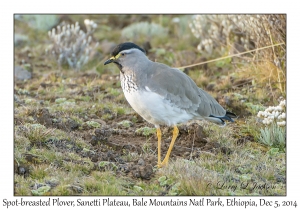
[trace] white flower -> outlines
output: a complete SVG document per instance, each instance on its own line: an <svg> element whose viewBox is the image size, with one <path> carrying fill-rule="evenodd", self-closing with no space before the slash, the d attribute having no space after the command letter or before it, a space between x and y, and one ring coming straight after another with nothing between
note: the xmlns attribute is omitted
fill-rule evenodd
<svg viewBox="0 0 300 210"><path fill-rule="evenodd" d="M287 118L286 117L286 114L284 112L279 116L283 119Z"/></svg>
<svg viewBox="0 0 300 210"><path fill-rule="evenodd" d="M284 100L280 102L279 107L280 105L283 109L284 108L286 104L286 100Z"/></svg>
<svg viewBox="0 0 300 210"><path fill-rule="evenodd" d="M283 122L277 122L277 125L280 126L285 126L286 125L286 121L281 121Z"/></svg>
<svg viewBox="0 0 300 210"><path fill-rule="evenodd" d="M279 115L279 112L277 111L273 111L272 114L276 119Z"/></svg>
<svg viewBox="0 0 300 210"><path fill-rule="evenodd" d="M272 111L272 107L270 106L264 111L267 112L271 112Z"/></svg>
<svg viewBox="0 0 300 210"><path fill-rule="evenodd" d="M267 117L271 114L269 112L265 111L264 110L263 115L265 117Z"/></svg>
<svg viewBox="0 0 300 210"><path fill-rule="evenodd" d="M269 119L270 118L266 118L263 120L263 124L270 125L268 124L272 123L273 120Z"/></svg>
<svg viewBox="0 0 300 210"><path fill-rule="evenodd" d="M85 25L89 25L90 24L90 20L89 19L85 19L84 22Z"/></svg>

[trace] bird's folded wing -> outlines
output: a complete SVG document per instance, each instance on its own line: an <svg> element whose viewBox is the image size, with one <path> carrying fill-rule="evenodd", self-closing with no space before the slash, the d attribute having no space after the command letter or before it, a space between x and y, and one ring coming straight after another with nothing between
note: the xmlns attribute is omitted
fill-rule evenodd
<svg viewBox="0 0 300 210"><path fill-rule="evenodd" d="M226 112L220 104L211 96L203 90L197 87L194 81L188 76L180 70L171 68L163 64L155 63L155 68L152 67L152 70L145 84L150 90L160 95L172 104L172 105L185 110L192 114L199 115L203 117L206 117L210 115L220 116L224 116Z"/></svg>

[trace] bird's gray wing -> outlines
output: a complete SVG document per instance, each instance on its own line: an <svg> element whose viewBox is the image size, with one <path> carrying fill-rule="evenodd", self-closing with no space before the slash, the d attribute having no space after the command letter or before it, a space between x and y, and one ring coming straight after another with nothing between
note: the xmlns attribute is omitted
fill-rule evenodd
<svg viewBox="0 0 300 210"><path fill-rule="evenodd" d="M160 95L172 104L177 107L185 110L192 114L199 115L202 117L207 117L211 115L218 116L223 116L227 113L222 106L211 96L203 90L199 88L191 78L181 71L177 69L171 68L166 65L154 62L151 67L151 71L147 71L146 80L144 84L152 91Z"/></svg>

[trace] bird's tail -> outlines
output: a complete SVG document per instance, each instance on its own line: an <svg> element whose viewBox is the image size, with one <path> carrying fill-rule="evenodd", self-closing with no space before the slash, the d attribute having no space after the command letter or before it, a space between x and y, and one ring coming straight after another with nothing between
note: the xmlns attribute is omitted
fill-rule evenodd
<svg viewBox="0 0 300 210"><path fill-rule="evenodd" d="M235 118L237 117L234 113L227 111L226 110L226 114L223 116L219 116L209 115L211 116L204 118L207 120L222 126L225 126L226 124L224 120L231 121L229 122L233 122L235 121L231 118Z"/></svg>

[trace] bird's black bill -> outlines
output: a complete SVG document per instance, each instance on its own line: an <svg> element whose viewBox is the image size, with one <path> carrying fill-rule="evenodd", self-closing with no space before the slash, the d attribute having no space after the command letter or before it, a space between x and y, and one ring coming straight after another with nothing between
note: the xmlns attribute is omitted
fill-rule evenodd
<svg viewBox="0 0 300 210"><path fill-rule="evenodd" d="M109 59L105 61L104 65L105 65L109 64L113 62L113 59Z"/></svg>

